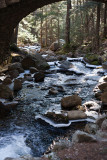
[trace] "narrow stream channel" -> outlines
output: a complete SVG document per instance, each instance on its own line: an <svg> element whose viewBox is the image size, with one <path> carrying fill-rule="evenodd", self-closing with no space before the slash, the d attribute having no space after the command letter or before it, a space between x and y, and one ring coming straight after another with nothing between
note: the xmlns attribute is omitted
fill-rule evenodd
<svg viewBox="0 0 107 160"><path fill-rule="evenodd" d="M45 79L43 83L39 83L29 82L28 81L24 82L22 90L18 93L16 98L20 99L19 106L18 104L17 110L13 111L9 116L1 120L0 121L0 160L5 160L3 158L10 157L16 158L22 155L30 154L37 157L38 156L40 157L49 147L53 140L64 135L70 130L74 131L72 124L68 127L54 127L51 125L40 119L36 120L35 117L36 116L43 114L50 110L51 111L56 110L54 111L59 111L61 108L60 102L62 97L65 96L71 95L75 93L79 95L82 99L82 103L92 100L96 101L94 95L93 89L97 84L102 75L107 74L103 70L97 67L90 66L86 65L82 62L82 58L77 59L69 58L68 59L74 65L74 69L64 70L59 69L60 62L49 62L50 66L50 74L48 70ZM62 87L64 91L59 91L57 95L50 95L49 90L52 86L57 90ZM34 85L32 87L28 87L29 83ZM24 75L21 73L20 77ZM30 71L25 71L28 73Z"/></svg>

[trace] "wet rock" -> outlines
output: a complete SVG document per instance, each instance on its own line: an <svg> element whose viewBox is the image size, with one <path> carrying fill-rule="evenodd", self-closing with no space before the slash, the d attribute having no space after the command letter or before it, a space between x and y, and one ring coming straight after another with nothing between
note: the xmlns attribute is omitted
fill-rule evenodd
<svg viewBox="0 0 107 160"><path fill-rule="evenodd" d="M96 121L96 123L101 129L101 126L103 122L107 117L107 115L103 114L105 115L101 115Z"/></svg>
<svg viewBox="0 0 107 160"><path fill-rule="evenodd" d="M45 77L45 74L43 72L39 72L34 75L35 81L36 82L43 82Z"/></svg>
<svg viewBox="0 0 107 160"><path fill-rule="evenodd" d="M103 131L107 131L107 119L105 119L102 123L101 128Z"/></svg>
<svg viewBox="0 0 107 160"><path fill-rule="evenodd" d="M98 86L101 91L104 91L107 87L107 82L103 83L99 85Z"/></svg>
<svg viewBox="0 0 107 160"><path fill-rule="evenodd" d="M95 93L95 97L97 100L101 100L101 94L103 93L99 92L97 92Z"/></svg>
<svg viewBox="0 0 107 160"><path fill-rule="evenodd" d="M12 80L8 77L6 77L3 82L4 85L8 85L12 83Z"/></svg>
<svg viewBox="0 0 107 160"><path fill-rule="evenodd" d="M86 119L87 117L87 115L82 111L76 110L72 110L74 111L68 111L67 114L69 120L73 120L82 119Z"/></svg>
<svg viewBox="0 0 107 160"><path fill-rule="evenodd" d="M67 61L62 61L60 67L61 68L66 69L73 68L73 64L71 62Z"/></svg>
<svg viewBox="0 0 107 160"><path fill-rule="evenodd" d="M50 68L50 67L43 57L38 53L37 53L33 56L29 56L25 57L22 61L22 67L25 69L29 69L30 67L34 67L38 69L45 70Z"/></svg>
<svg viewBox="0 0 107 160"><path fill-rule="evenodd" d="M36 63L35 65L35 60L30 56L28 56L24 58L21 63L23 68L25 69L29 69L31 67L35 67Z"/></svg>
<svg viewBox="0 0 107 160"><path fill-rule="evenodd" d="M38 72L38 69L34 67L30 67L30 73L33 73L31 74Z"/></svg>
<svg viewBox="0 0 107 160"><path fill-rule="evenodd" d="M101 94L101 99L102 103L107 105L107 92L105 92Z"/></svg>
<svg viewBox="0 0 107 160"><path fill-rule="evenodd" d="M18 79L15 79L14 82L14 91L18 91L22 89L22 81Z"/></svg>
<svg viewBox="0 0 107 160"><path fill-rule="evenodd" d="M9 99L13 99L13 92L8 86L1 84L0 85L0 98Z"/></svg>
<svg viewBox="0 0 107 160"><path fill-rule="evenodd" d="M73 135L72 138L72 142L73 144L77 143L88 142L97 142L97 141L96 137L92 135L82 131L77 130Z"/></svg>
<svg viewBox="0 0 107 160"><path fill-rule="evenodd" d="M15 109L17 106L18 102L17 101L14 101L10 102L6 102L4 103L0 102L0 117L3 117L9 114L10 111Z"/></svg>
<svg viewBox="0 0 107 160"><path fill-rule="evenodd" d="M52 120L53 120L58 123L68 123L68 118L66 113L58 113L52 112L48 112L44 115L47 117L51 119Z"/></svg>
<svg viewBox="0 0 107 160"><path fill-rule="evenodd" d="M107 61L102 64L103 69L107 69Z"/></svg>
<svg viewBox="0 0 107 160"><path fill-rule="evenodd" d="M9 70L9 74L11 78L11 79L16 78L20 75L19 74L18 70L11 70L10 72Z"/></svg>
<svg viewBox="0 0 107 160"><path fill-rule="evenodd" d="M12 64L8 66L8 69L9 71L18 70L19 74L20 73L24 72L24 68L23 70L21 63L17 62L16 63L12 63Z"/></svg>
<svg viewBox="0 0 107 160"><path fill-rule="evenodd" d="M86 124L84 131L90 134L96 134L96 133L98 129L99 128L97 124L91 123L87 123L89 124Z"/></svg>
<svg viewBox="0 0 107 160"><path fill-rule="evenodd" d="M75 95L71 96L65 97L61 99L61 105L62 109L67 109L65 110L69 109L72 110L74 106L75 107L79 105L81 105L82 101L80 97L78 95Z"/></svg>
<svg viewBox="0 0 107 160"><path fill-rule="evenodd" d="M83 104L83 106L84 106L91 110L98 111L101 109L101 106L95 102L93 101L89 101Z"/></svg>
<svg viewBox="0 0 107 160"><path fill-rule="evenodd" d="M56 95L58 92L56 89L52 88L49 90L49 94Z"/></svg>

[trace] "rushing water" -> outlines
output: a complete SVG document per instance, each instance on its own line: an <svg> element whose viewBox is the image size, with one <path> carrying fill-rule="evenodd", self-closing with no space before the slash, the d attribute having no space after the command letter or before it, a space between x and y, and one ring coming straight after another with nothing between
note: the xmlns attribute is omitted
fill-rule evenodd
<svg viewBox="0 0 107 160"><path fill-rule="evenodd" d="M4 160L4 158L8 157L12 157L16 158L22 155L30 154L34 156L41 156L48 148L54 139L58 137L62 136L70 129L74 130L72 126L65 128L60 128L50 125L44 121L39 119L35 119L34 117L45 113L46 111L51 110L51 111L55 110L57 111L61 109L60 102L62 97L67 95L71 95L77 93L82 99L83 103L89 100L94 100L95 102L93 90L101 76L105 74L103 70L96 67L90 66L85 64L81 62L83 58L77 59L72 59L68 58L69 61L72 61L74 68L66 71L59 69L60 63L58 62L49 62L50 66L51 66L50 71L52 73L47 73L45 79L43 83L25 82L22 89L18 94L16 98L20 99L20 102L18 106L16 111L12 112L9 116L0 121L0 160ZM57 90L61 88L62 85L64 91L59 91L57 95L51 95L47 92L49 92L49 88L53 87ZM28 87L29 84L33 84L33 87L31 88ZM27 74L30 71L26 71ZM23 74L19 75L23 77Z"/></svg>

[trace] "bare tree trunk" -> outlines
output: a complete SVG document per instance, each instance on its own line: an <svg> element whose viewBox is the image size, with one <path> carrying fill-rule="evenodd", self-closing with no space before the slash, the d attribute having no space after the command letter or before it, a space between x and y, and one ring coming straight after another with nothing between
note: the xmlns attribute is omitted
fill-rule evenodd
<svg viewBox="0 0 107 160"><path fill-rule="evenodd" d="M47 5L45 8L46 15L45 28L45 45L47 48L47 34L48 36L47 29Z"/></svg>
<svg viewBox="0 0 107 160"><path fill-rule="evenodd" d="M105 3L104 16L104 38L107 38L107 2Z"/></svg>
<svg viewBox="0 0 107 160"><path fill-rule="evenodd" d="M41 15L41 17L40 30L40 38L41 48L43 45L43 40L42 42L43 35L42 31L43 27L42 28L43 20ZM41 9L42 15L43 13L43 9Z"/></svg>
<svg viewBox="0 0 107 160"><path fill-rule="evenodd" d="M100 28L100 18L101 4L99 2L97 5L97 17L96 30L96 49L99 50L100 40L100 34L99 36Z"/></svg>
<svg viewBox="0 0 107 160"><path fill-rule="evenodd" d="M70 14L71 4L71 0L67 0L67 9L66 22L66 44L70 44Z"/></svg>

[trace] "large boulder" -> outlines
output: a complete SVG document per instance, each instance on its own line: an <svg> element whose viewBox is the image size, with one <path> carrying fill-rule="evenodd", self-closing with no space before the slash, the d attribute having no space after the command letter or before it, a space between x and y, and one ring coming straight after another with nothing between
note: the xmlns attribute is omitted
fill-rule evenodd
<svg viewBox="0 0 107 160"><path fill-rule="evenodd" d="M15 109L18 103L17 101L13 101L11 102L6 102L4 103L0 102L0 117L3 117L9 114L10 111Z"/></svg>
<svg viewBox="0 0 107 160"><path fill-rule="evenodd" d="M25 69L29 69L30 67L34 67L41 70L45 70L50 68L49 64L48 64L42 56L38 53L36 53L35 56L29 56L25 57L22 61L22 67Z"/></svg>
<svg viewBox="0 0 107 160"><path fill-rule="evenodd" d="M15 79L14 82L14 91L18 91L22 89L22 84L21 80L17 79Z"/></svg>
<svg viewBox="0 0 107 160"><path fill-rule="evenodd" d="M73 144L77 143L88 142L97 142L97 141L96 137L92 135L82 131L78 131L78 130L73 134L72 138L72 142Z"/></svg>
<svg viewBox="0 0 107 160"><path fill-rule="evenodd" d="M105 82L103 83L98 85L98 88L102 91L106 90L107 86L107 82Z"/></svg>
<svg viewBox="0 0 107 160"><path fill-rule="evenodd" d="M65 110L70 109L71 110L75 107L79 105L81 105L82 101L80 97L77 95L71 95L73 96L63 97L61 100L61 105L62 109L67 109Z"/></svg>
<svg viewBox="0 0 107 160"><path fill-rule="evenodd" d="M16 63L12 63L12 64L8 66L8 69L9 71L18 70L19 73L25 72L24 71L22 67L21 63L17 62Z"/></svg>
<svg viewBox="0 0 107 160"><path fill-rule="evenodd" d="M74 110L72 111L68 111L68 119L71 120L84 119L88 118L87 117L87 115L82 111L78 110Z"/></svg>
<svg viewBox="0 0 107 160"><path fill-rule="evenodd" d="M13 99L13 92L8 86L1 84L0 85L0 98L9 99Z"/></svg>
<svg viewBox="0 0 107 160"><path fill-rule="evenodd" d="M102 103L107 105L107 92L103 92L105 93L102 93L101 98Z"/></svg>

